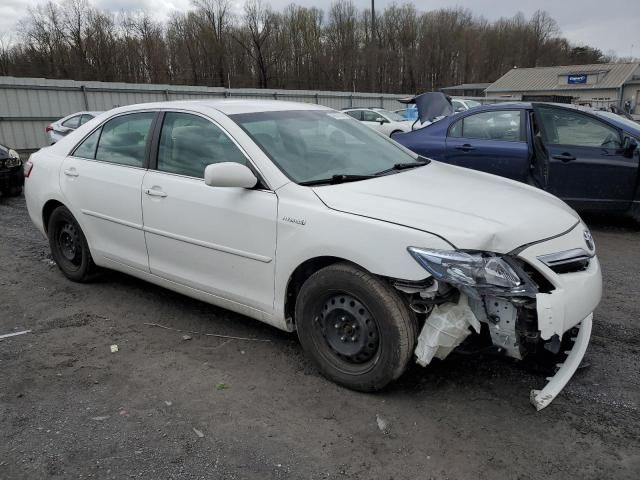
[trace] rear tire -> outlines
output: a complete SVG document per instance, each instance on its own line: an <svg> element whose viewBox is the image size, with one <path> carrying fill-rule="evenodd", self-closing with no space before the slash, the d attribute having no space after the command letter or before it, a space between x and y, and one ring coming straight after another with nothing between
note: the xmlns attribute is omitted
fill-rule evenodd
<svg viewBox="0 0 640 480"><path fill-rule="evenodd" d="M63 206L59 206L52 212L48 224L48 237L52 256L62 273L69 279L76 282L86 282L91 280L96 272L97 268L93 261L86 239L79 225L69 210Z"/></svg>
<svg viewBox="0 0 640 480"><path fill-rule="evenodd" d="M417 337L417 324L415 316L395 289L377 277L350 264L338 263L324 268L315 273L303 284L296 302L295 313L298 335L304 351L315 364L322 375L331 380L350 389L367 392L380 390L403 374L413 355Z"/></svg>

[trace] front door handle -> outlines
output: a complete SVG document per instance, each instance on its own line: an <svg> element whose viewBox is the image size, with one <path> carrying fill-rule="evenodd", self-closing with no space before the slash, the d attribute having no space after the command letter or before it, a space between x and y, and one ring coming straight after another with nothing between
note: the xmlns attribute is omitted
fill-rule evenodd
<svg viewBox="0 0 640 480"><path fill-rule="evenodd" d="M145 193L150 196L163 197L161 198L167 197L167 194L163 191L156 187L152 188L148 188L144 190Z"/></svg>
<svg viewBox="0 0 640 480"><path fill-rule="evenodd" d="M67 176L72 177L78 177L79 175L75 168L71 167L73 168L66 169L62 172Z"/></svg>
<svg viewBox="0 0 640 480"><path fill-rule="evenodd" d="M462 145L454 147L459 150L466 151L464 152L470 151L475 149L472 145L468 144L464 144Z"/></svg>
<svg viewBox="0 0 640 480"><path fill-rule="evenodd" d="M569 153L564 152L564 153L557 155L553 155L552 158L558 160L565 162L576 160L576 157L572 155Z"/></svg>

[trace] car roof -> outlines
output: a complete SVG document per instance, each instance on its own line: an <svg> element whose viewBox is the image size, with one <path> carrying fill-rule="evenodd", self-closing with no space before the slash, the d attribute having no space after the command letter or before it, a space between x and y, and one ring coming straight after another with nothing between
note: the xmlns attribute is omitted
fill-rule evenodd
<svg viewBox="0 0 640 480"><path fill-rule="evenodd" d="M241 99L204 99L200 100L188 100L157 102L130 105L118 108L118 112L123 112L141 109L185 109L189 110L214 109L219 111L227 115L276 111L307 110L331 110L329 107L308 103L273 100Z"/></svg>

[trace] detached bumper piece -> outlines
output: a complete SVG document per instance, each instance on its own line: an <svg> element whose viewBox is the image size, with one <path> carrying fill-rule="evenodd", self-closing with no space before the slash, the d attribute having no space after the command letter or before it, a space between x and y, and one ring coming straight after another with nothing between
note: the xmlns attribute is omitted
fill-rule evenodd
<svg viewBox="0 0 640 480"><path fill-rule="evenodd" d="M576 336L573 348L569 351L565 362L561 364L559 369L553 377L549 377L547 385L541 390L532 390L530 394L530 400L538 412L551 403L567 384L578 368L585 354L591 335L593 314L590 314L578 325L579 329L578 335Z"/></svg>

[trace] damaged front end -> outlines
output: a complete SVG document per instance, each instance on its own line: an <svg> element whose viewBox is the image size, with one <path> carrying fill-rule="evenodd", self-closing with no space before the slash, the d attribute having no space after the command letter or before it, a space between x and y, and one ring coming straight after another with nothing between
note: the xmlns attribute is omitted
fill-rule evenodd
<svg viewBox="0 0 640 480"><path fill-rule="evenodd" d="M396 280L393 286L406 295L410 306L424 321L415 352L418 364L426 366L435 358L443 359L452 351L463 343L474 332L481 349L492 351L520 360L543 349L555 354L560 352L563 329L546 337L541 331L538 320L545 307L545 301L538 301L549 296L554 287L547 279L519 258L487 252L434 250L410 247L408 251L432 276L421 282L408 282ZM530 399L538 410L546 407L564 387L579 365L588 344L591 321L590 317L583 320L583 328L578 336L578 342L565 363L542 391L532 390Z"/></svg>

